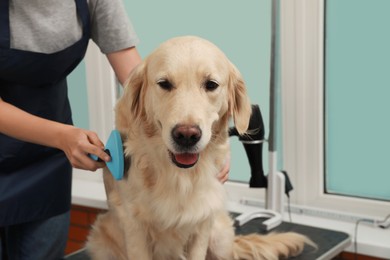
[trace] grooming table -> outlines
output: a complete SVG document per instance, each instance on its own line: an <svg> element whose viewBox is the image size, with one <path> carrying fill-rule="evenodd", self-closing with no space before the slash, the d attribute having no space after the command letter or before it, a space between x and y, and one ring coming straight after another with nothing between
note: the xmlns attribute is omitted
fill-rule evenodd
<svg viewBox="0 0 390 260"><path fill-rule="evenodd" d="M286 232L290 231L299 233L307 236L318 245L318 249L314 249L308 246L306 246L303 252L300 256L291 258L289 259L300 260L327 260L331 259L339 254L349 245L351 241L350 237L347 233L297 224L288 222L284 222L269 232ZM264 234L268 233L260 229L260 223L266 219L258 218L253 220L252 220L240 227L236 227L236 234L244 234L257 233ZM84 248L64 258L68 260L88 260L90 259L86 253ZM233 218L239 214L232 213Z"/></svg>
<svg viewBox="0 0 390 260"><path fill-rule="evenodd" d="M350 245L351 241L349 234L343 232L319 228L287 222L283 222L278 226L268 232L290 232L288 231L299 233L305 235L310 238L313 242L317 244L318 249L314 249L309 246L305 246L304 250L300 256L290 258L288 259L305 260L329 260L341 253L344 249ZM236 228L236 234L246 234L255 233L266 234L269 233L259 228L262 221L267 220L264 218L258 218L250 221L242 226ZM236 216L239 214L231 214Z"/></svg>

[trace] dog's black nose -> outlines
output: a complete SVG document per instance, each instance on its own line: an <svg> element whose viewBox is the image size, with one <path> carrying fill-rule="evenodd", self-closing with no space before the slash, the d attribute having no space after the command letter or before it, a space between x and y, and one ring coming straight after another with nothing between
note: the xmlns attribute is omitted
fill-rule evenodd
<svg viewBox="0 0 390 260"><path fill-rule="evenodd" d="M201 128L200 130L199 126L193 125L177 124L172 130L171 134L173 139L175 143L181 147L191 147L195 145L200 139L202 135Z"/></svg>

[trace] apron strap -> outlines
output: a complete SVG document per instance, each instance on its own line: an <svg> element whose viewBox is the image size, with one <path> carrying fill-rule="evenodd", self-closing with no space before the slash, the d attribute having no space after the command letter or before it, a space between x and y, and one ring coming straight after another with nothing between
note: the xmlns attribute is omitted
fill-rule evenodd
<svg viewBox="0 0 390 260"><path fill-rule="evenodd" d="M77 11L78 14L82 22L83 30L83 35L87 35L89 39L90 33L90 18L89 9L88 5L87 0L75 0Z"/></svg>
<svg viewBox="0 0 390 260"><path fill-rule="evenodd" d="M10 47L10 33L9 14L9 0L0 0L0 48L9 49Z"/></svg>

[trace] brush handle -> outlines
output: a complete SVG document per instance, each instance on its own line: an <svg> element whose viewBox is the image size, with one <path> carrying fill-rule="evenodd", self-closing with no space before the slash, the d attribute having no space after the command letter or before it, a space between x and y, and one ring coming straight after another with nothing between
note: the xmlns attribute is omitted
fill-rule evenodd
<svg viewBox="0 0 390 260"><path fill-rule="evenodd" d="M102 162L104 161L97 156L93 154L88 154L89 157L93 160L97 162ZM111 156L110 151L107 149L105 149L104 152L108 154L110 156Z"/></svg>

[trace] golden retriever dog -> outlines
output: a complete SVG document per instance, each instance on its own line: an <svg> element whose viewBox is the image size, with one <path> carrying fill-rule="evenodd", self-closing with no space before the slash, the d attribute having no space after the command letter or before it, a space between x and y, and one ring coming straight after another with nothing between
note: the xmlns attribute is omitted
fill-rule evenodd
<svg viewBox="0 0 390 260"><path fill-rule="evenodd" d="M104 178L108 201L109 210L98 217L88 238L87 249L93 259L177 260L182 259L192 260L269 259L277 259L299 254L308 240L304 236L294 233L273 234L262 236L255 234L247 236L235 236L231 218L225 208L225 193L223 185L218 180L216 176L223 167L229 151L228 134L229 118L232 117L235 125L240 134L246 134L251 112L251 106L242 77L237 69L217 47L208 41L197 37L187 36L170 39L161 45L138 66L132 72L125 87L124 92L116 106L116 126L123 138L126 160L132 163L122 180L116 182L106 168Z"/></svg>

